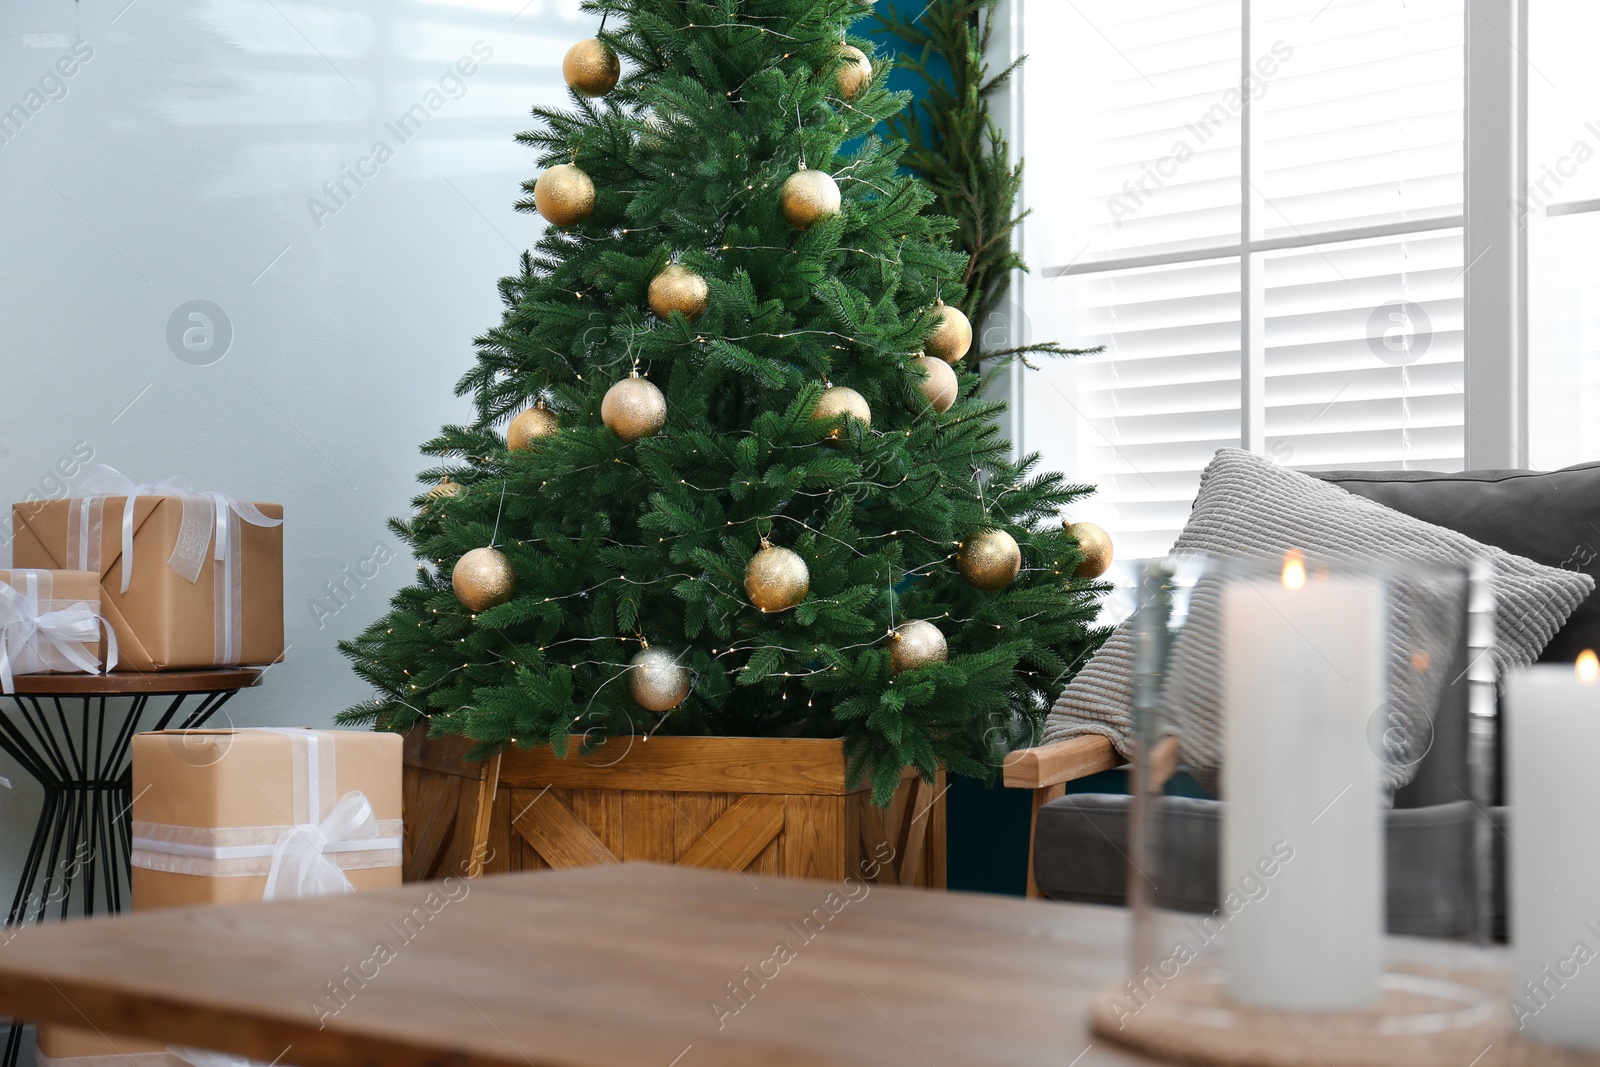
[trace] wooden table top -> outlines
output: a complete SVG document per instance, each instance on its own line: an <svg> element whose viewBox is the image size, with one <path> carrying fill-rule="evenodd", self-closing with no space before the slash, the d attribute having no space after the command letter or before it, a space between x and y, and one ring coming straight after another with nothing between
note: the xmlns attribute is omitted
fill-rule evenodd
<svg viewBox="0 0 1600 1067"><path fill-rule="evenodd" d="M1122 909L872 886L853 878L839 884L634 864L412 885L344 897L150 912L27 927L0 949L0 1013L228 1051L301 1067L368 1064L401 1067L718 1067L856 1065L860 1067L1127 1067L1148 1062L1090 1037L1085 1012L1091 997L1122 974L1128 926Z"/></svg>
<svg viewBox="0 0 1600 1067"><path fill-rule="evenodd" d="M254 687L260 684L265 670L246 668L220 668L207 670L128 672L115 671L101 675L70 673L16 675L14 688L17 695L125 696L160 695L217 692Z"/></svg>

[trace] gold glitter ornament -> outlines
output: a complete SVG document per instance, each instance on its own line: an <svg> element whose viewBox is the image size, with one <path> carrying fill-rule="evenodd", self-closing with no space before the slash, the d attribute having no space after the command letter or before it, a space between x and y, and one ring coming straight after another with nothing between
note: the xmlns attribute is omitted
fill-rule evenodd
<svg viewBox="0 0 1600 1067"><path fill-rule="evenodd" d="M951 363L958 362L966 356L972 345L973 335L971 325L964 313L958 308L944 304L941 299L934 307L939 317L938 325L925 343L926 353Z"/></svg>
<svg viewBox="0 0 1600 1067"><path fill-rule="evenodd" d="M642 707L653 712L668 712L680 706L690 692L691 674L678 663L675 656L663 650L647 647L633 658L628 669L630 694L633 700Z"/></svg>
<svg viewBox="0 0 1600 1067"><path fill-rule="evenodd" d="M787 548L773 546L763 539L762 547L748 562L744 576L744 585L751 602L763 612L781 612L798 606L805 598L809 590L809 571L802 557Z"/></svg>
<svg viewBox="0 0 1600 1067"><path fill-rule="evenodd" d="M1065 533L1077 541L1085 559L1077 566L1075 573L1080 578L1092 579L1100 577L1109 569L1114 557L1113 544L1108 532L1098 525L1087 522L1063 522Z"/></svg>
<svg viewBox="0 0 1600 1067"><path fill-rule="evenodd" d="M956 373L947 362L920 354L910 361L911 368L922 373L916 378L918 390L929 406L939 413L947 412L958 397L959 383Z"/></svg>
<svg viewBox="0 0 1600 1067"><path fill-rule="evenodd" d="M604 424L615 432L622 440L629 442L655 435L665 426L667 414L665 397L655 385L636 373L616 383L609 389L602 400L601 417Z"/></svg>
<svg viewBox="0 0 1600 1067"><path fill-rule="evenodd" d="M826 172L808 169L803 165L786 180L780 190L780 206L785 217L791 226L802 231L807 230L822 218L840 214L842 200L838 185Z"/></svg>
<svg viewBox="0 0 1600 1067"><path fill-rule="evenodd" d="M957 555L957 567L968 583L981 590L992 591L1004 588L1014 580L1020 571L1021 555L1019 547L1012 535L1001 529L989 528L975 532L962 543Z"/></svg>
<svg viewBox="0 0 1600 1067"><path fill-rule="evenodd" d="M475 614L509 601L515 593L516 576L508 557L490 546L471 549L459 559L452 571L452 586L454 593L463 606Z"/></svg>
<svg viewBox="0 0 1600 1067"><path fill-rule="evenodd" d="M681 312L690 323L697 321L707 309L709 298L708 284L702 276L676 263L670 263L652 279L648 289L648 302L653 312L662 320L669 319L674 311Z"/></svg>
<svg viewBox="0 0 1600 1067"><path fill-rule="evenodd" d="M842 97L847 101L853 100L871 83L873 76L873 68L869 57L859 49L847 44L841 44L837 52L839 64L836 74L836 81Z"/></svg>
<svg viewBox="0 0 1600 1067"><path fill-rule="evenodd" d="M535 440L555 435L559 429L559 418L540 401L536 406L521 411L508 425L506 433L506 445L509 451L523 451L529 449Z"/></svg>
<svg viewBox="0 0 1600 1067"><path fill-rule="evenodd" d="M926 621L912 621L902 625L891 632L889 640L892 670L895 674L947 661L947 640L936 626Z"/></svg>
<svg viewBox="0 0 1600 1067"><path fill-rule="evenodd" d="M570 87L589 97L602 97L617 85L621 71L620 60L612 48L600 39L592 38L577 42L566 52L562 66L564 79Z"/></svg>
<svg viewBox="0 0 1600 1067"><path fill-rule="evenodd" d="M842 441L848 434L843 422L836 421L845 416L852 417L870 429L872 418L870 408L864 398L853 389L841 386L832 386L822 393L812 414L813 422L834 423L825 433L825 439L832 441Z"/></svg>
<svg viewBox="0 0 1600 1067"><path fill-rule="evenodd" d="M535 182L534 195L535 207L540 215L555 226L570 226L588 217L592 212L595 203L596 193L593 182L585 172L573 163L556 165L543 172Z"/></svg>
<svg viewBox="0 0 1600 1067"><path fill-rule="evenodd" d="M459 483L455 483L447 474L442 476L439 482L427 491L426 496L431 499L441 499L452 498L460 494L462 487Z"/></svg>

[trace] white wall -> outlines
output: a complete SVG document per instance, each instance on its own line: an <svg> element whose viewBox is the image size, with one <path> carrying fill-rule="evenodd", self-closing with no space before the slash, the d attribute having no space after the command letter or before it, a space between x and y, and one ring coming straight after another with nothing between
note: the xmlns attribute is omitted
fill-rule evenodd
<svg viewBox="0 0 1600 1067"><path fill-rule="evenodd" d="M182 473L200 487L285 505L287 661L225 709L235 724L321 724L367 693L334 646L369 623L414 570L383 521L408 509L423 440L470 411L451 389L472 358L472 339L499 318L496 283L543 225L511 208L534 157L511 137L532 125L529 106L564 100L558 64L568 43L593 31L574 0L12 0L0 6L0 112L22 104L0 127L0 505L36 492L62 495L54 471L78 448L142 481ZM0 891L8 899L40 798L16 766L0 759L14 790L0 790ZM181 360L168 343L168 317L194 299L214 302L231 322L232 344L217 361L220 345ZM396 556L332 618L318 620L311 604L383 544ZM369 156L380 140L393 155L363 165L370 177L339 204L322 187ZM385 125L421 102L427 121L406 141ZM461 56L481 61L471 77L446 76ZM316 196L332 213L307 207Z"/></svg>

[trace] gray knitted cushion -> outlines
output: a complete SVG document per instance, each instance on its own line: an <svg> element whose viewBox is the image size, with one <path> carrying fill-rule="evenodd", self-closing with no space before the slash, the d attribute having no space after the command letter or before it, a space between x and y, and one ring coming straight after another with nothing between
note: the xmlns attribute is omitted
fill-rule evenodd
<svg viewBox="0 0 1600 1067"><path fill-rule="evenodd" d="M1500 671L1531 663L1595 584L1587 575L1539 564L1480 543L1460 533L1416 519L1241 450L1222 449L1204 471L1191 516L1172 552L1275 563L1290 549L1301 549L1311 561L1362 563L1385 559L1461 566L1480 556L1491 560L1496 608L1496 665ZM1172 646L1163 705L1179 730L1185 765L1211 785L1221 759L1220 673L1221 645L1218 625L1205 623L1218 612L1214 588L1201 583L1191 599L1188 620ZM1389 666L1390 710L1407 720L1432 713L1459 631L1459 609L1442 601L1432 579L1413 577L1396 582ZM1094 732L1108 737L1124 759L1130 754L1133 644L1131 623L1122 624L1063 691L1048 717L1043 744ZM1391 788L1411 779L1415 761L1403 754L1388 768ZM1427 651L1430 670L1414 670L1412 653ZM1404 730L1407 737L1425 738L1426 730Z"/></svg>

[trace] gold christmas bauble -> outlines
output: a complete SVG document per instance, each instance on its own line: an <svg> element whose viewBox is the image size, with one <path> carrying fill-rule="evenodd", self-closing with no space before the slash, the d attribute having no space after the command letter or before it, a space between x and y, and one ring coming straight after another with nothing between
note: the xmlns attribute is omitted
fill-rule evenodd
<svg viewBox="0 0 1600 1067"><path fill-rule="evenodd" d="M992 591L1004 588L1014 580L1020 571L1021 554L1017 541L1007 532L1001 529L989 528L975 532L962 543L957 555L957 566L964 578L973 586L981 590Z"/></svg>
<svg viewBox="0 0 1600 1067"><path fill-rule="evenodd" d="M509 601L515 592L516 576L508 557L490 546L471 549L459 559L452 572L452 587L457 598L467 609L475 614Z"/></svg>
<svg viewBox="0 0 1600 1067"><path fill-rule="evenodd" d="M804 600L809 590L809 571L802 557L787 548L776 547L764 542L762 548L750 559L745 570L744 585L751 602L763 612L781 612L797 606Z"/></svg>
<svg viewBox="0 0 1600 1067"><path fill-rule="evenodd" d="M853 389L841 386L835 386L826 389L820 396L812 416L814 422L835 423L826 431L825 438L836 442L843 439L848 435L844 423L840 421L843 416L853 417L867 427L871 426L871 411L865 399Z"/></svg>
<svg viewBox="0 0 1600 1067"><path fill-rule="evenodd" d="M803 166L786 180L780 190L780 207L790 225L802 231L807 230L822 218L839 214L842 202L840 191L834 179L825 172L808 169Z"/></svg>
<svg viewBox="0 0 1600 1067"><path fill-rule="evenodd" d="M926 621L914 621L903 624L890 634L891 663L892 669L895 674L947 661L947 645L944 635L935 625Z"/></svg>
<svg viewBox="0 0 1600 1067"><path fill-rule="evenodd" d="M632 442L658 433L665 424L667 414L665 398L659 389L645 378L635 375L617 382L607 392L602 400L601 413L602 422L625 441Z"/></svg>
<svg viewBox="0 0 1600 1067"><path fill-rule="evenodd" d="M628 670L630 694L635 702L645 709L655 712L668 712L678 707L687 698L691 683L690 673L678 663L675 656L661 649L646 648L633 658Z"/></svg>
<svg viewBox="0 0 1600 1067"><path fill-rule="evenodd" d="M958 397L959 383L955 372L946 361L931 358L925 355L918 355L910 362L915 371L921 372L917 379L918 389L929 406L941 414L948 411Z"/></svg>
<svg viewBox="0 0 1600 1067"><path fill-rule="evenodd" d="M1078 577L1089 579L1098 578L1108 570L1113 561L1114 555L1111 537L1102 527L1090 522L1064 522L1065 533L1077 541L1084 558L1075 571Z"/></svg>
<svg viewBox="0 0 1600 1067"><path fill-rule="evenodd" d="M462 485L453 481L448 474L442 476L438 484L428 490L426 496L431 499L440 499L456 497L462 490Z"/></svg>
<svg viewBox="0 0 1600 1067"><path fill-rule="evenodd" d="M506 431L506 445L509 451L523 451L528 449L536 439L555 435L559 429L559 418L541 402L533 407L526 409L513 418Z"/></svg>
<svg viewBox="0 0 1600 1067"><path fill-rule="evenodd" d="M585 172L574 164L558 164L543 172L535 182L534 194L535 206L540 215L555 226L570 226L588 217L593 210L596 194L593 182Z"/></svg>
<svg viewBox="0 0 1600 1067"><path fill-rule="evenodd" d="M702 276L676 263L670 263L653 278L648 289L648 303L659 319L667 320L674 311L681 312L690 323L697 321L707 308L709 297L708 284Z"/></svg>
<svg viewBox="0 0 1600 1067"><path fill-rule="evenodd" d="M843 43L838 50L839 64L836 75L837 84L841 94L845 100L853 100L870 84L873 76L873 69L871 61L859 48Z"/></svg>
<svg viewBox="0 0 1600 1067"><path fill-rule="evenodd" d="M925 342L925 350L928 354L952 363L958 362L966 356L972 345L973 336L970 322L960 309L939 301L934 308L940 319L934 331Z"/></svg>
<svg viewBox="0 0 1600 1067"><path fill-rule="evenodd" d="M619 58L611 47L598 39L592 38L577 42L566 53L562 66L564 79L570 87L589 97L602 97L615 87L620 77L621 69Z"/></svg>

